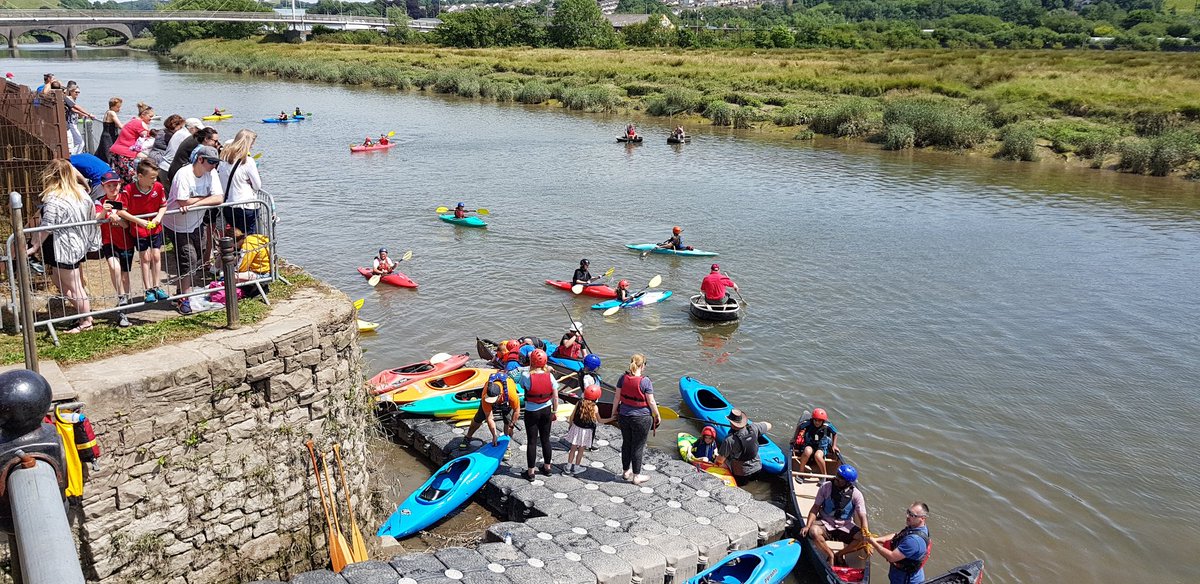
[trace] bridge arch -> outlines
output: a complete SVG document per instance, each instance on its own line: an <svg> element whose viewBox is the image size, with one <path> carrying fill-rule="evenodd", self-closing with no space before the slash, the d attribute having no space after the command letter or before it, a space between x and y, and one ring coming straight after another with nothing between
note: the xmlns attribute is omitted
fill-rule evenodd
<svg viewBox="0 0 1200 584"><path fill-rule="evenodd" d="M15 47L19 37L28 33L38 32L39 33L47 32L52 33L58 36L63 40L64 46L69 48L73 46L74 37L71 33L68 25L26 25L24 26L13 26L8 28L6 32L6 39L10 48Z"/></svg>

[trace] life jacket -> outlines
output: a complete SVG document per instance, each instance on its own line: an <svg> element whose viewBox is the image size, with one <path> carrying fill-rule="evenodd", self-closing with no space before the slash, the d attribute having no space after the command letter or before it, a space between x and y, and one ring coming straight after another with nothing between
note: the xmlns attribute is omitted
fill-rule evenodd
<svg viewBox="0 0 1200 584"><path fill-rule="evenodd" d="M822 511L823 515L840 520L845 520L850 519L853 515L855 507L853 500L854 488L852 485L844 494L844 499L841 491L833 489L831 484L831 496L824 501Z"/></svg>
<svg viewBox="0 0 1200 584"><path fill-rule="evenodd" d="M706 444L701 437L700 439L693 444L693 456L696 458L706 458L710 460L713 460L717 451L717 442L714 441L712 444Z"/></svg>
<svg viewBox="0 0 1200 584"><path fill-rule="evenodd" d="M626 374L623 381L620 391L620 397L626 405L633 407L648 407L649 403L645 393L641 390L640 385L643 377Z"/></svg>
<svg viewBox="0 0 1200 584"><path fill-rule="evenodd" d="M892 566L908 574L912 574L922 569L931 554L931 544L928 533L927 527L922 527L912 528L906 527L905 529L897 533L890 542L889 549L895 550L901 541L906 537L910 535L914 535L920 538L925 543L926 549L924 556L918 561L906 557L899 561L891 563Z"/></svg>
<svg viewBox="0 0 1200 584"><path fill-rule="evenodd" d="M801 427L794 439L794 446L801 447L808 445L815 447L819 445L821 441L832 436L832 432L828 423L823 424L820 429L816 429L815 425L810 418Z"/></svg>
<svg viewBox="0 0 1200 584"><path fill-rule="evenodd" d="M569 347L561 343L556 349L553 356L558 358L574 360L582 360L582 347L578 342Z"/></svg>
<svg viewBox="0 0 1200 584"><path fill-rule="evenodd" d="M497 356L498 362L502 365L506 364L509 362L516 362L520 363L520 356L519 351L510 351L501 353Z"/></svg>
<svg viewBox="0 0 1200 584"><path fill-rule="evenodd" d="M509 400L508 383L508 375L502 371L491 375L482 395L486 396L487 390L493 383L499 385L500 389L500 393L498 399L491 407L495 408L499 407L506 408L512 407Z"/></svg>
<svg viewBox="0 0 1200 584"><path fill-rule="evenodd" d="M76 447L81 462L92 462L98 459L101 455L101 450L96 437L91 421L84 414L80 413L80 420L73 425L73 429Z"/></svg>
<svg viewBox="0 0 1200 584"><path fill-rule="evenodd" d="M527 403L530 402L540 404L550 401L554 394L554 389L551 375L547 372L529 373L530 387L527 391L525 398Z"/></svg>

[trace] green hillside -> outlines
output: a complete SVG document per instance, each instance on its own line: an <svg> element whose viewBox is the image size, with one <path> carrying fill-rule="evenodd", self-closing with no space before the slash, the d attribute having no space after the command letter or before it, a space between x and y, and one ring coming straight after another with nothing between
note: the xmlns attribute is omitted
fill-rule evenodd
<svg viewBox="0 0 1200 584"><path fill-rule="evenodd" d="M1173 8L1179 13L1193 12L1196 10L1197 0L1165 0L1163 6L1164 11L1169 11Z"/></svg>

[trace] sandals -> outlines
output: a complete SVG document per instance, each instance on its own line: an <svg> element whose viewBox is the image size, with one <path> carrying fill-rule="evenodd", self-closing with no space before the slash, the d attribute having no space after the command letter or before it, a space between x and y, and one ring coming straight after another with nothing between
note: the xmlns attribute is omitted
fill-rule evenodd
<svg viewBox="0 0 1200 584"><path fill-rule="evenodd" d="M77 334L94 328L94 322L89 322L85 324L81 323L70 329L64 331L64 334Z"/></svg>

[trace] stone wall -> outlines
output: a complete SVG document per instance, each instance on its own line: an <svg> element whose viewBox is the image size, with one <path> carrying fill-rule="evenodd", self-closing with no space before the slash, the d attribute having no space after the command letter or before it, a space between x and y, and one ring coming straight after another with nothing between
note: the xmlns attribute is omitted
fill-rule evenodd
<svg viewBox="0 0 1200 584"><path fill-rule="evenodd" d="M375 525L367 505L366 436L373 418L362 388L362 363L350 300L336 291L307 289L278 304L262 322L233 331L221 330L187 342L165 344L153 350L64 368L94 422L103 451L99 472L91 472L80 506L73 507L72 522L77 529L85 575L92 582L135 582L212 583L283 577L322 565L325 560L322 512L305 443L311 438L322 452L339 442L360 524ZM336 468L331 465L339 496L345 502Z"/></svg>

